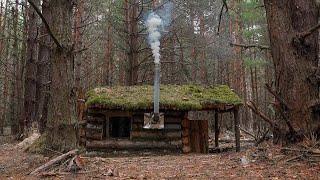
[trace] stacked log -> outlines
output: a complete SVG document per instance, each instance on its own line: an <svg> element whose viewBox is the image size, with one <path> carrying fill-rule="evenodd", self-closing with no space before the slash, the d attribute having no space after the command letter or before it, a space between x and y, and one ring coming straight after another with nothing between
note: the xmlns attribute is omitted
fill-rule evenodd
<svg viewBox="0 0 320 180"><path fill-rule="evenodd" d="M184 153L189 153L191 152L190 139L190 122L186 115L182 121L182 139L183 149L182 149Z"/></svg>
<svg viewBox="0 0 320 180"><path fill-rule="evenodd" d="M87 116L86 119L87 122L85 128L85 136L87 140L102 140L105 134L105 127L106 119L104 115L89 115L91 116Z"/></svg>
<svg viewBox="0 0 320 180"><path fill-rule="evenodd" d="M115 149L120 150L132 150L151 149L170 149L174 150L182 148L181 147L181 140L167 142L163 141L134 141L126 139L116 140L108 139L110 140L98 141L97 140L91 141L87 141L85 146L89 149L95 149L93 150L100 149L111 150Z"/></svg>

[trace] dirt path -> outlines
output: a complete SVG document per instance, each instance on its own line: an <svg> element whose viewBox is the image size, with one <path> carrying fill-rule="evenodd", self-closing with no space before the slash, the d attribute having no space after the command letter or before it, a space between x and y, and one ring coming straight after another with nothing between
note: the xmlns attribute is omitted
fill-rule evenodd
<svg viewBox="0 0 320 180"><path fill-rule="evenodd" d="M52 179L107 179L111 178L116 179L320 179L320 163L309 163L305 161L292 162L286 163L287 158L282 155L277 153L277 150L271 151L267 148L263 150L254 148L241 153L229 152L220 154L198 155L161 155L135 156L125 155L128 157L82 157L85 168L77 175L72 175L67 173L55 174L55 176L45 177ZM35 177L27 176L28 173L48 160L49 159L40 155L28 154L16 148L14 144L8 144L4 145L0 145L0 179L37 179L41 177Z"/></svg>

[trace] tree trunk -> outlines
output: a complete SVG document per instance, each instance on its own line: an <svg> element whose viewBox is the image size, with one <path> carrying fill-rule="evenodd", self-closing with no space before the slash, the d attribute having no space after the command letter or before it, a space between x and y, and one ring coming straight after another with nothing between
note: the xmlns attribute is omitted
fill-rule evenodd
<svg viewBox="0 0 320 180"><path fill-rule="evenodd" d="M138 16L139 2L136 1L138 0L126 0L126 19L128 34L129 39L128 40L129 47L128 54L129 67L127 77L127 85L136 85L138 80L138 47L139 49L138 40Z"/></svg>
<svg viewBox="0 0 320 180"><path fill-rule="evenodd" d="M203 12L198 12L198 14L200 22L200 33L202 41L202 43L199 43L203 46L202 47L200 51L200 66L201 71L200 76L202 84L203 84L207 85L208 83L207 71L206 64L206 40L205 31L206 33L205 24L205 17Z"/></svg>
<svg viewBox="0 0 320 180"><path fill-rule="evenodd" d="M112 82L112 74L113 70L112 65L113 67L112 58L113 41L112 38L112 27L111 22L108 22L107 29L107 37L105 51L105 68L103 69L104 83L102 84L110 86Z"/></svg>
<svg viewBox="0 0 320 180"><path fill-rule="evenodd" d="M28 30L27 35L28 33L27 44L27 50L26 61L25 72L26 70L24 85L25 83L24 102L24 107L25 127L25 131L26 135L28 135L31 127L32 122L36 121L35 120L36 104L35 94L36 90L36 84L37 62L37 52L38 47L37 38L37 17L38 17L34 9L30 5L27 10L28 22ZM37 6L41 5L39 0L33 0L33 1Z"/></svg>
<svg viewBox="0 0 320 180"><path fill-rule="evenodd" d="M37 76L36 99L37 103L36 110L36 119L38 123L39 132L44 133L46 128L47 116L47 109L48 101L50 96L49 91L50 93L51 70L50 55L50 48L52 45L52 41L43 22L40 29L41 37L39 41L38 63L37 64L37 73L36 78ZM49 0L43 0L42 7L42 12L44 17L49 24L51 24L52 20L49 4Z"/></svg>
<svg viewBox="0 0 320 180"><path fill-rule="evenodd" d="M74 59L75 65L74 69L75 73L75 79L76 99L76 109L77 117L78 121L81 121L84 108L84 103L79 99L84 99L84 89L81 81L82 59L83 61L81 49L83 48L82 37L83 32L82 34L80 27L83 22L82 21L83 16L84 12L84 0L79 0L76 5L75 9L74 26L74 38L73 36L74 46L77 52L79 50L81 51L76 53Z"/></svg>
<svg viewBox="0 0 320 180"><path fill-rule="evenodd" d="M312 132L317 132L320 136L320 122L313 117L312 109L308 105L310 101L319 98L319 88L318 83L313 83L310 79L312 76L315 68L318 68L318 35L317 31L305 38L297 39L298 35L303 32L318 24L318 11L315 0L292 0L288 1L270 0L265 0L270 40L272 51L273 60L275 68L275 83L276 93L278 97L279 104L277 118L277 123L281 123L281 130L275 132L276 139L287 142L296 142L302 139L303 135L307 135ZM291 130L288 128L291 124L293 128Z"/></svg>
<svg viewBox="0 0 320 180"><path fill-rule="evenodd" d="M53 33L62 47L55 45L51 52L52 62L52 78L50 90L50 99L48 105L47 134L46 144L49 148L61 150L68 150L74 148L76 145L76 126L75 97L75 93L73 87L74 82L73 75L74 68L73 64L72 35L72 5L71 1L61 0L50 0L49 5L52 15L52 24L50 25Z"/></svg>
<svg viewBox="0 0 320 180"><path fill-rule="evenodd" d="M10 42L10 38L7 38L7 34L4 32L9 30L8 23L7 24L9 14L8 10L9 6L9 1L6 1L5 4L4 16L3 21L3 26L2 24L3 29L2 34L3 32L3 36L2 37L6 40L4 41L3 42L3 53L1 53L1 57L3 60L2 64L7 64L8 62L9 56L10 50L9 52ZM7 117L8 106L8 102L9 90L8 92L9 86L9 75L8 66L6 66L3 70L3 77L4 81L2 98L3 104L3 114L2 119L3 123L3 127L7 126L7 122L6 122L8 115Z"/></svg>
<svg viewBox="0 0 320 180"><path fill-rule="evenodd" d="M11 116L10 114L11 120L11 129L13 134L18 134L22 131L20 131L19 120L19 100L20 96L19 95L20 89L18 89L19 78L18 80L19 74L19 69L20 71L19 65L20 61L19 56L18 31L18 20L19 16L18 1L16 0L15 3L15 7L12 7L12 14L13 18L12 22L13 36L13 40L12 49L13 47L12 56L12 61L13 69L11 83L11 95L10 106L11 112L10 110ZM21 128L23 129L23 125Z"/></svg>
<svg viewBox="0 0 320 180"><path fill-rule="evenodd" d="M0 59L4 58L3 57L2 54L3 56L4 44L3 38L4 36L4 32L3 19L2 17L4 16L3 9L4 8L3 5L3 1L1 0L0 3L0 33ZM5 112L4 107L4 103L1 102L0 113L0 135L2 135L3 134L4 122L3 116ZM1 93L3 93L3 91L5 90L1 89ZM3 76L2 72L1 75L2 76ZM3 80L2 78L1 80Z"/></svg>

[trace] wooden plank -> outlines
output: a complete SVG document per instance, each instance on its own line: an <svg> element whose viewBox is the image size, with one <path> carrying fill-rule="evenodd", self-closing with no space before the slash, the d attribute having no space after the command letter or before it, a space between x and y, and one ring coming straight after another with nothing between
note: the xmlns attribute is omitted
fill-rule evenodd
<svg viewBox="0 0 320 180"><path fill-rule="evenodd" d="M201 121L190 121L190 142L191 152L200 153L207 153L208 151L208 121L204 121L200 120Z"/></svg>
<svg viewBox="0 0 320 180"><path fill-rule="evenodd" d="M194 152L199 153L201 153L200 142L201 144L200 133L200 126L199 128L200 122L198 121L191 121L191 125L195 125L194 126L193 130L194 128L193 140L195 142L193 142L195 150L194 148Z"/></svg>
<svg viewBox="0 0 320 180"><path fill-rule="evenodd" d="M202 134L202 139L201 137L202 143L202 148L201 153L208 153L209 151L209 126L208 121L201 121L201 126L200 131Z"/></svg>
<svg viewBox="0 0 320 180"><path fill-rule="evenodd" d="M141 141L121 140L106 140L104 141L87 141L86 143L86 147L90 149L107 149L105 150L112 149L132 149L136 150L147 149L180 149L182 146L182 142L181 140L175 141L166 142L162 141L150 141L152 142L146 141Z"/></svg>

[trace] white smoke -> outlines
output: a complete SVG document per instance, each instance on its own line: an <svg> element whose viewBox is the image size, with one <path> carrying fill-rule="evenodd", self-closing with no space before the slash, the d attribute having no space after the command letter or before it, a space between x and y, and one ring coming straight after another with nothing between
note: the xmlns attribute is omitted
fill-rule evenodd
<svg viewBox="0 0 320 180"><path fill-rule="evenodd" d="M148 34L149 43L151 47L155 63L158 64L160 63L160 46L161 30L160 30L163 24L162 24L163 22L160 16L153 12L149 14L149 15L147 18L146 23Z"/></svg>

